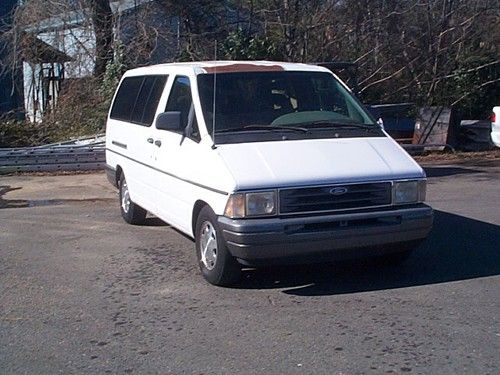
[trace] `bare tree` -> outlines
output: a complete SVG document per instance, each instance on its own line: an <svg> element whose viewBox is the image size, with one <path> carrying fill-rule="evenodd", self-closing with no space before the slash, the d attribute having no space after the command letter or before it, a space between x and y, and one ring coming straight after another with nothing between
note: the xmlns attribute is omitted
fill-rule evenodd
<svg viewBox="0 0 500 375"><path fill-rule="evenodd" d="M228 39L239 48L238 53L225 55L241 58L263 58L310 62L340 60L355 61L358 66L360 90L366 102L413 101L423 105L446 104L473 107L472 99L479 96L487 100L477 100L482 108L489 106L492 97L498 96L500 58L500 0L386 0L382 1L360 0L204 0L197 1L169 0L138 1L135 6L122 13L118 10L112 15L109 0L27 0L18 12L11 34L17 42L26 30L38 35L47 18L65 23L64 14L79 13L79 28L61 26L66 36L74 34L72 50L79 50L66 65L67 69L80 65L82 73L90 60L94 76L102 76L108 62L113 61L117 40L122 45L117 49L123 52L125 64L130 67L152 63L182 60L205 60L214 58L214 40L222 47ZM13 56L18 58L21 54L16 51Z"/></svg>

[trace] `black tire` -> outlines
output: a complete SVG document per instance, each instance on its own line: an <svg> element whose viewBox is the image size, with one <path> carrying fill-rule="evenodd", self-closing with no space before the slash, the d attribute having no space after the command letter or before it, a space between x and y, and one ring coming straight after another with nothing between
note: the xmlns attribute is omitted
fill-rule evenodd
<svg viewBox="0 0 500 375"><path fill-rule="evenodd" d="M130 198L128 191L128 186L125 179L123 173L120 178L119 185L119 197L120 211L123 218L127 223L136 225L140 225L144 223L146 217L147 211L133 202Z"/></svg>
<svg viewBox="0 0 500 375"><path fill-rule="evenodd" d="M221 230L219 228L216 216L209 206L205 206L201 210L198 216L195 229L196 251L197 258L200 269L203 276L210 284L221 286L230 286L235 284L241 277L241 267L233 256L230 254L225 245ZM208 248L210 239L212 239L212 249ZM203 252L205 256L203 260ZM204 247L206 251L203 251Z"/></svg>

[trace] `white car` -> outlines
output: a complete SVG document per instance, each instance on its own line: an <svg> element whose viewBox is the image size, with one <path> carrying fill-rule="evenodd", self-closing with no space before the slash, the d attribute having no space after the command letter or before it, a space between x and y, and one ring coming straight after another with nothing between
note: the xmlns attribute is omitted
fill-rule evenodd
<svg viewBox="0 0 500 375"><path fill-rule="evenodd" d="M493 143L498 147L500 147L500 106L497 106L493 108L493 112L491 116L491 138Z"/></svg>
<svg viewBox="0 0 500 375"><path fill-rule="evenodd" d="M218 62L177 63L138 68L125 73L116 92L107 121L106 152L108 178L119 190L121 215L127 223L142 224L147 210L196 240L196 254L202 274L213 285L230 285L238 279L242 266L255 266L286 262L319 262L340 257L391 255L391 260L401 260L429 234L433 219L433 210L425 204L426 178L424 171L375 121L340 80L328 70L319 66L291 63L222 61Z"/></svg>

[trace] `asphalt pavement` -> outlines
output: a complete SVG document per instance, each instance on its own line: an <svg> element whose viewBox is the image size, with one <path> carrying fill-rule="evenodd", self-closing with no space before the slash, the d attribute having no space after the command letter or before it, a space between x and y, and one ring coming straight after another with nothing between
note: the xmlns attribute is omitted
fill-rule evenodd
<svg viewBox="0 0 500 375"><path fill-rule="evenodd" d="M120 218L116 192L107 182L103 173L60 176L0 176L0 374L182 374L500 374L500 160L466 164L425 166L429 177L428 202L435 208L435 226L427 242L402 266L394 267L367 260L316 265L246 270L240 284L234 288L222 288L208 285L197 271L193 241L152 216L144 226L129 226Z"/></svg>

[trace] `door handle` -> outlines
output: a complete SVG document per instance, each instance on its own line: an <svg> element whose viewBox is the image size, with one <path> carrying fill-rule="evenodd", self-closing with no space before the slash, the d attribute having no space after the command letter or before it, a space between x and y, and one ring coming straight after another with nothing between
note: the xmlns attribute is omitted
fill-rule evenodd
<svg viewBox="0 0 500 375"><path fill-rule="evenodd" d="M147 138L147 142L153 144L154 141L153 138Z"/></svg>
<svg viewBox="0 0 500 375"><path fill-rule="evenodd" d="M153 143L157 146L160 147L162 143L161 140L157 140Z"/></svg>

